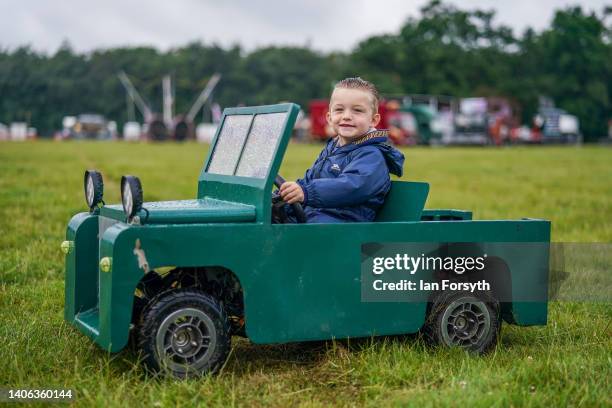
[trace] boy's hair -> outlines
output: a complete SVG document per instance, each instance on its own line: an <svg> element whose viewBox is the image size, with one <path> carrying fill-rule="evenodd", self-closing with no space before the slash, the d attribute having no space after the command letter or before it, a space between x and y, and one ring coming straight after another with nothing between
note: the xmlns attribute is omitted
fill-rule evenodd
<svg viewBox="0 0 612 408"><path fill-rule="evenodd" d="M347 89L357 89L365 91L370 93L372 97L372 105L374 114L378 113L379 98L380 99L378 91L373 83L370 82L359 77L351 77L341 80L335 84L334 89L342 88Z"/></svg>

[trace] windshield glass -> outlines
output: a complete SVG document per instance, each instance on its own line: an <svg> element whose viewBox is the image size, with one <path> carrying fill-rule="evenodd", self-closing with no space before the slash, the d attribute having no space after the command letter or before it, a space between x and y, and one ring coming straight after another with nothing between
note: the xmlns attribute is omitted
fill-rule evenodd
<svg viewBox="0 0 612 408"><path fill-rule="evenodd" d="M250 115L234 115L226 116L219 134L207 171L211 173L227 175L234 175L246 177L265 178L270 167L287 118L287 112Z"/></svg>

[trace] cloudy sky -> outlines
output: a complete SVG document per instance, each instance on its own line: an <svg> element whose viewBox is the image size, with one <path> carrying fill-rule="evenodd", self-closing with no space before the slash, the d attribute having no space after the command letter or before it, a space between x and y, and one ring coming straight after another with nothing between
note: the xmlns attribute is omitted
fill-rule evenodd
<svg viewBox="0 0 612 408"><path fill-rule="evenodd" d="M23 45L29 45L36 50L53 53L65 39L80 53L94 49L123 46L148 45L164 50L195 40L227 46L238 43L248 50L267 45L308 45L317 50L326 51L336 50L349 51L360 41L374 34L395 33L408 16L417 17L426 0L234 0L188 0L154 1L106 0L98 1L0 0L0 49L11 49ZM496 9L496 22L511 26L517 35L529 26L539 30L549 25L554 10L579 3L585 9L601 12L607 0L570 1L560 0L513 0L509 1L477 0L451 0L455 4L460 4L463 9Z"/></svg>

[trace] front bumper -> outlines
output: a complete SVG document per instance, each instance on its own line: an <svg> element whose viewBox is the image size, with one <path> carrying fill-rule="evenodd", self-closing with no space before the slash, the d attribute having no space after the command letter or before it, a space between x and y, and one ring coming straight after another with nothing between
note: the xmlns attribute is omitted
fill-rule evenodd
<svg viewBox="0 0 612 408"><path fill-rule="evenodd" d="M64 318L106 350L113 352L121 350L127 343L128 331L124 328L130 326L134 288L143 274L133 256L128 256L129 251L119 251L120 245L115 245L124 231L131 227L126 224L88 213L81 213L74 216L69 223L66 234L66 240L70 242L71 248L66 255L65 296ZM119 262L119 268L113 261L113 266L107 269L99 267L102 258L115 259ZM121 273L121 279L113 279L114 272Z"/></svg>

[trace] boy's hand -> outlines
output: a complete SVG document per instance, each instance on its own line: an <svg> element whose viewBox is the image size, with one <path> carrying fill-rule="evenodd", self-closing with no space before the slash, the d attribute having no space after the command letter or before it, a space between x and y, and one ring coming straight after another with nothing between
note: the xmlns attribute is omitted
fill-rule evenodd
<svg viewBox="0 0 612 408"><path fill-rule="evenodd" d="M283 200L287 203L291 204L296 203L300 203L304 201L304 193L300 185L293 181L289 181L282 184L280 188L280 194Z"/></svg>

